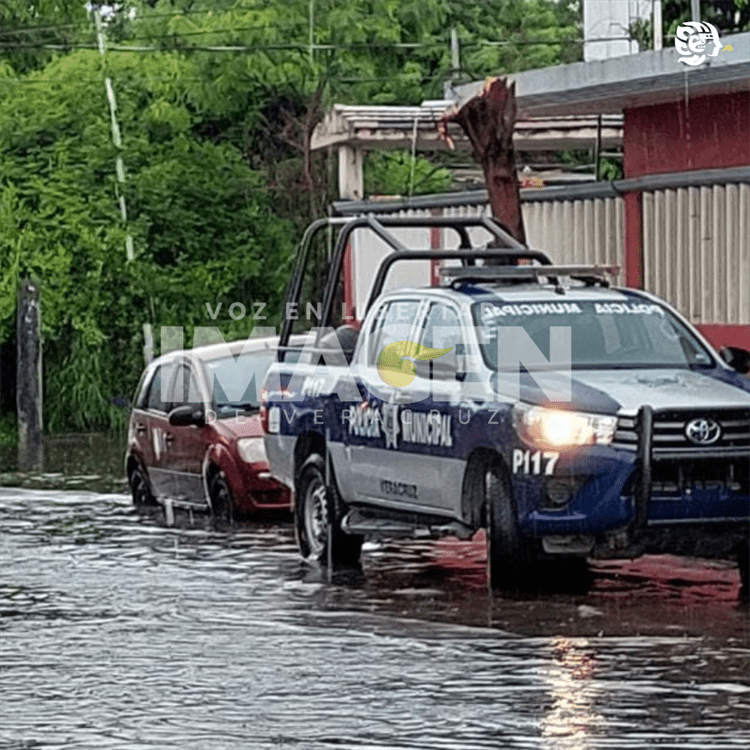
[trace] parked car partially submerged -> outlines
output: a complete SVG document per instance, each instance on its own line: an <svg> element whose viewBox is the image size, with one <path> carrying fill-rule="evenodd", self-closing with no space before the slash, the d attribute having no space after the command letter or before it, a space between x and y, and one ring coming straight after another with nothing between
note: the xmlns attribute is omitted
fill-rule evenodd
<svg viewBox="0 0 750 750"><path fill-rule="evenodd" d="M265 511L290 509L291 497L290 490L270 477L259 418L260 389L265 372L276 355L277 337L242 340L171 352L158 358L146 368L141 378L129 423L126 470L135 506L167 502L176 507L208 509L218 518L230 521L236 516Z"/></svg>

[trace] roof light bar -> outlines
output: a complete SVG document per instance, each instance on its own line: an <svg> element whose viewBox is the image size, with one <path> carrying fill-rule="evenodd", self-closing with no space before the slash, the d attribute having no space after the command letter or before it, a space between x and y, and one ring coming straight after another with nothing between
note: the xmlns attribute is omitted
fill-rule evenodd
<svg viewBox="0 0 750 750"><path fill-rule="evenodd" d="M556 277L565 276L581 280L594 279L605 279L616 276L620 273L620 267L615 265L604 266L596 265L535 265L509 266L486 265L482 266L456 266L440 268L440 277L449 283L462 280L482 280L486 281L523 278Z"/></svg>

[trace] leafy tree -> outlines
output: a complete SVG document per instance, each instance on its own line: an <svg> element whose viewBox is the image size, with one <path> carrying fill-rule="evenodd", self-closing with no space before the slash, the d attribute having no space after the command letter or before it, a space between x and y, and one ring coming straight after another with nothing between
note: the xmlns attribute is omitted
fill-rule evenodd
<svg viewBox="0 0 750 750"><path fill-rule="evenodd" d="M451 29L456 28L461 46L461 67L465 76L476 78L581 59L580 1L562 3L555 0L368 0L276 0L239 0L235 2L180 2L176 0L161 0L153 6L141 4L131 23L132 40L169 49L203 51L201 65L214 69L213 94L225 106L239 106L262 92L278 91L287 97L310 96L323 80L328 100L342 103L407 104L441 96L444 80L451 75ZM232 56L214 49L218 46L244 46L244 53Z"/></svg>
<svg viewBox="0 0 750 750"><path fill-rule="evenodd" d="M750 0L703 0L700 4L701 20L709 22L716 26L721 34L735 33L750 30ZM690 0L664 0L663 13L664 34L669 37L673 37L678 26L692 18Z"/></svg>
<svg viewBox="0 0 750 750"><path fill-rule="evenodd" d="M162 0L153 7L142 5L131 21L130 41L189 54L204 84L200 133L215 140L230 141L242 151L247 161L267 174L280 209L301 226L323 210L330 198L325 179L330 170L323 154L312 157L305 152L305 137L329 103L416 104L428 98L442 98L446 78L474 78L581 59L579 2L562 3L555 0L354 0L288 0L273 2L254 0L214 3ZM397 172L385 182L401 183L399 162L392 159L368 159L367 171L377 163L381 175L366 175L367 185L382 182L382 168L392 168ZM452 71L451 27L457 30L461 48L460 71ZM302 198L312 192L319 194L316 200Z"/></svg>
<svg viewBox="0 0 750 750"><path fill-rule="evenodd" d="M750 30L750 0L703 0L700 5L702 21L706 21L715 25L721 35L730 34ZM665 40L673 39L679 26L692 18L692 10L690 0L665 0L662 12L662 29ZM629 35L638 42L641 50L651 49L653 45L653 16L645 19L638 19L629 26ZM672 46L670 42L665 41L665 46Z"/></svg>
<svg viewBox="0 0 750 750"><path fill-rule="evenodd" d="M103 64L85 5L77 0L8 0L0 8L0 340L13 339L16 287L22 274L33 274L42 281L47 423L53 427L99 427L119 418L111 399L131 393L141 367L142 324L185 326L188 345L195 325L210 325L205 303L224 303L217 323L226 337L248 334L252 321L232 321L225 313L232 302L264 301L275 310L286 281L295 231L328 202L326 156L309 154L309 135L328 103L408 104L442 96L443 80L479 77L574 60L580 53L579 4L548 0L210 0L121 0L105 23L112 47L106 56L106 75L113 80L123 137L128 227L120 218ZM447 176L423 158L392 154L371 156L366 177L372 191L404 193L440 189ZM457 30L461 48L460 71L451 70L450 28ZM125 233L134 236L135 258L126 260Z"/></svg>
<svg viewBox="0 0 750 750"><path fill-rule="evenodd" d="M87 13L85 3L80 0L4 0L0 5L0 64L4 61L12 67L15 72L22 73L42 67L57 54L51 47L65 48L83 39L90 40L92 29Z"/></svg>
<svg viewBox="0 0 750 750"><path fill-rule="evenodd" d="M18 79L7 79L0 98L0 253L0 341L13 337L17 280L27 272L42 281L47 418L50 426L86 428L105 424L117 418L111 399L131 393L142 365L142 324L169 325L187 326L186 343L190 343L193 324L210 325L205 304L259 301L275 309L291 247L289 234L271 212L261 177L247 166L235 147L196 138L190 81L193 76L191 62L172 55L112 54L107 70L118 85L118 115L127 145L125 190L136 251L135 260L126 261L123 226L115 198L114 156L99 52L84 50L54 60L43 70ZM233 322L225 314L217 321L226 336L250 333L251 321Z"/></svg>
<svg viewBox="0 0 750 750"><path fill-rule="evenodd" d="M444 192L450 187L452 180L451 172L445 168L433 165L426 158L419 156L414 157L406 151L376 152L367 153L367 163L365 192L370 195L413 195Z"/></svg>

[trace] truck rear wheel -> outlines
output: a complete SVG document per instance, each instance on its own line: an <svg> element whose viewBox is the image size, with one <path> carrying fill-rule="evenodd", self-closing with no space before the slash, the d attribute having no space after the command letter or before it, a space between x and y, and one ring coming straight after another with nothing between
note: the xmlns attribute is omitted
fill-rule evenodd
<svg viewBox="0 0 750 750"><path fill-rule="evenodd" d="M534 540L523 537L519 530L509 477L503 466L498 463L494 463L487 467L484 476L484 496L487 525L487 559L488 579L493 589L519 589L526 588L533 578L536 559Z"/></svg>
<svg viewBox="0 0 750 750"><path fill-rule="evenodd" d="M295 528L299 549L304 558L325 566L330 559L333 566L355 566L359 564L363 537L356 535L348 535L341 530L341 510L336 487L326 487L323 458L316 454L307 460L295 485Z"/></svg>

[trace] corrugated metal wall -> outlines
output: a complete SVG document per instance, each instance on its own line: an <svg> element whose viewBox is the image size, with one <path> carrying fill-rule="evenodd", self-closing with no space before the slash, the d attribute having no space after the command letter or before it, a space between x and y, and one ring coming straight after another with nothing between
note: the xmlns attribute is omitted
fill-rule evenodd
<svg viewBox="0 0 750 750"><path fill-rule="evenodd" d="M356 310L364 312L377 271L384 258L392 252L392 248L369 230L362 228L354 231L352 241L352 256L354 287L353 300ZM407 263L398 263L393 266L385 282L384 291L407 286L425 286L430 284L430 261L414 261ZM430 228L400 228L392 231L407 247L414 249L431 249ZM405 209L394 214L400 217L429 216L429 210Z"/></svg>
<svg viewBox="0 0 750 750"><path fill-rule="evenodd" d="M695 323L749 324L750 320L750 184L732 184L657 190L643 193L643 253L645 289L668 301Z"/></svg>
<svg viewBox="0 0 750 750"><path fill-rule="evenodd" d="M528 242L532 246L547 250L556 263L614 264L622 266L624 262L623 228L624 218L624 203L621 197L574 200L570 201L543 201L525 202L522 207Z"/></svg>
<svg viewBox="0 0 750 750"><path fill-rule="evenodd" d="M624 262L623 226L624 220L624 203L621 197L590 199L566 200L524 201L522 207L528 245L546 251L555 263L593 263L622 266ZM444 214L450 216L476 215L481 212L491 216L489 205L481 207L466 206L444 209Z"/></svg>
<svg viewBox="0 0 750 750"><path fill-rule="evenodd" d="M523 201L522 208L529 246L547 252L555 263L580 263L624 266L624 200L620 197L567 200ZM441 209L444 216L464 216L491 215L491 208L487 205L446 206ZM424 235L418 243L415 236L403 237L413 247L429 247L429 230L410 230ZM490 239L489 233L482 229L470 230L473 242L484 243ZM398 216L425 216L430 214L428 209L406 209L396 212ZM458 247L457 235L447 231L443 241L447 248ZM623 283L624 279L622 273L617 283Z"/></svg>
<svg viewBox="0 0 750 750"><path fill-rule="evenodd" d="M747 325L750 321L750 183L729 183L714 185L643 191L643 250L644 288L669 302L694 323ZM620 196L566 200L558 198L523 202L522 207L529 246L547 251L555 263L593 263L624 266L624 200ZM447 216L491 215L489 205L442 206L442 213ZM399 215L425 215L428 209L402 210ZM490 236L483 230L476 230L475 242L486 242ZM444 238L446 247L457 247L456 237L449 235ZM419 246L425 246L427 235L422 229ZM625 280L622 272L616 282L624 285Z"/></svg>

